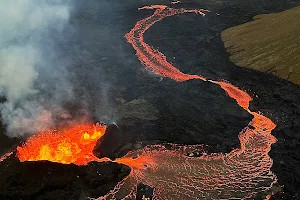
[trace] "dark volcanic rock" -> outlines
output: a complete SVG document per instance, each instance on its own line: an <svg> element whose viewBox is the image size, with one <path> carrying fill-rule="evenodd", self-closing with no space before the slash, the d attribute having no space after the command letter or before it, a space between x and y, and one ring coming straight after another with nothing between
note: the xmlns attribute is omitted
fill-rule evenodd
<svg viewBox="0 0 300 200"><path fill-rule="evenodd" d="M100 163L92 162L85 166L77 166L72 164L68 165L44 161L38 162L28 162L20 163L13 155L12 157L0 163L0 183L1 187L0 194L0 199L11 200L31 200L35 199L40 200L64 200L68 199L73 200L77 200L81 197L98 197L104 195L111 189L130 172L130 168L120 164L110 162Z"/></svg>
<svg viewBox="0 0 300 200"><path fill-rule="evenodd" d="M16 138L11 138L6 135L5 134L5 128L1 120L0 122L0 155L4 154L9 151L13 149L13 147L17 145L20 141L20 139Z"/></svg>
<svg viewBox="0 0 300 200"><path fill-rule="evenodd" d="M161 133L165 140L171 142L189 144L204 144L214 147L214 152L228 152L239 146L238 133L251 121L252 116L237 105L236 101L227 96L227 94L219 86L197 80L192 80L182 83L168 83L162 82L164 88L155 93L158 97L154 101L161 112L161 119L160 123L162 128ZM225 139L230 137L230 140Z"/></svg>
<svg viewBox="0 0 300 200"><path fill-rule="evenodd" d="M210 83L197 80L193 80L182 83L178 83L173 81L166 80L161 82L149 83L149 89L144 93L142 88L136 91L137 94L143 94L143 97L153 104L148 105L150 109L146 109L145 103L136 105L130 109L120 109L120 111L127 110L119 113L123 117L118 120L118 127L110 128L99 144L95 151L97 155L107 156L113 158L123 155L129 150L136 149L137 143L160 143L164 142L168 143L187 144L203 144L209 147L208 152L229 152L234 148L238 148L240 144L238 137L239 132L251 121L252 116L237 105L236 101L227 96L223 89L216 85ZM143 102L146 100L138 100Z"/></svg>
<svg viewBox="0 0 300 200"><path fill-rule="evenodd" d="M97 144L93 152L94 152L95 155L100 158L107 157L114 159L118 156L115 155L116 148L120 147L122 144L122 133L120 129L115 125L110 125L107 130L104 136L97 141Z"/></svg>
<svg viewBox="0 0 300 200"><path fill-rule="evenodd" d="M152 188L149 186L143 184L139 184L137 187L137 194L136 199L139 200L152 200L153 198L154 188Z"/></svg>
<svg viewBox="0 0 300 200"><path fill-rule="evenodd" d="M250 116L244 111L217 86L196 80L180 83L165 79L161 82L159 77L147 72L136 57L131 45L126 42L124 36L134 25L139 20L152 14L154 10L137 10L138 7L151 4L169 4L168 0L153 0L143 1L129 0L99 1L95 0L85 1L78 0L69 22L74 26L74 35L67 33L66 55L74 62L69 70L77 76L72 79L77 100L87 101L88 108L99 121L102 115L113 113L119 128L115 128L103 138L103 143L94 150L101 156L121 156L129 150L139 148L148 143L157 143L168 142L193 144L198 143L209 144L214 151L227 152L239 145L237 136L239 132L250 120ZM300 5L299 0L209 0L205 1L187 0L173 6L187 8L205 8L212 11L205 18L192 14L178 15L155 24L145 35L145 40L166 55L167 59L185 73L199 74L215 80L224 79L245 90L252 96L251 110L260 111L276 123L278 127L272 132L279 141L272 145L270 155L274 161L272 170L278 177L279 184L284 185L283 193L279 193L272 199L299 199L300 183L299 127L300 111L300 87L267 74L235 66L230 62L219 33L225 29L249 21L257 14L276 12ZM20 163L10 160L11 164L4 170L7 161L1 163L1 198L5 200L7 194L18 195L14 190L20 189L20 194L27 194L22 188L27 188L31 199L59 199L65 195L85 196L89 187L93 188L99 186L85 179L82 185L78 184L76 174L80 172L88 176L81 169L88 170L90 166L80 166L37 163L45 168L43 172L51 171L48 167L53 165L61 167L64 173L54 175L47 175L47 181L43 181L43 174L38 172L37 168L20 177L26 166L36 165L31 163ZM107 184L122 179L114 177L121 171L114 168L109 177L99 184L105 193L108 189ZM139 106L154 107L155 111L146 113L144 109L132 107L132 101L141 100L148 102L134 105ZM49 182L54 185L46 189L29 181L32 177L40 184ZM133 116L137 111L144 116L151 116L151 120ZM56 181L61 176L59 187L50 181L53 177ZM94 167L116 165L92 163ZM115 102L117 98L126 101L120 105ZM14 199L29 199L29 196L19 196ZM1 146L7 142L1 140ZM108 170L104 167L100 172ZM95 173L96 180L100 180ZM30 184L35 187L30 189Z"/></svg>

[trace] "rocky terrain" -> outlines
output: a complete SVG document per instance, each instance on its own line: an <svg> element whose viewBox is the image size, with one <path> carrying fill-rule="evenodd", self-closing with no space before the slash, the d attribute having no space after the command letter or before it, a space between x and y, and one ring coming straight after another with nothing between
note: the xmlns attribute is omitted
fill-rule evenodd
<svg viewBox="0 0 300 200"><path fill-rule="evenodd" d="M243 110L217 86L194 80L179 84L171 80L162 79L143 69L132 48L126 41L124 36L138 20L152 14L152 10L140 11L136 8L152 4L170 4L169 1L148 0L144 1L129 0L125 2L120 0L99 2L95 0L83 3L79 0L75 3L70 22L74 30L66 30L66 42L62 45L65 55L74 61L69 70L75 87L78 101L85 101L95 120L100 120L113 125L96 148L94 153L100 157L106 156L115 158L125 154L130 150L140 148L146 144L165 143L190 144L204 144L204 152L229 152L239 146L238 133L251 121L251 116ZM278 181L283 189L271 199L299 199L300 171L300 150L300 86L268 74L237 66L231 62L220 35L223 30L252 20L255 15L282 11L300 5L300 2L291 0L261 0L257 1L235 0L207 1L187 0L182 3L171 5L176 7L209 9L211 11L205 18L192 14L174 16L154 25L145 35L146 42L162 51L170 62L186 73L199 74L214 80L226 80L248 92L254 98L250 106L252 111L260 111L278 125L273 134L278 140L272 147L270 155L274 161L272 170L278 177ZM13 156L0 163L1 199L81 199L87 196L100 196L106 192L129 172L129 168L112 163L92 163L86 166L64 165L46 162L19 163ZM2 136L1 143L2 153L18 142L7 143L8 139ZM19 194L14 193L16 189L20 190Z"/></svg>

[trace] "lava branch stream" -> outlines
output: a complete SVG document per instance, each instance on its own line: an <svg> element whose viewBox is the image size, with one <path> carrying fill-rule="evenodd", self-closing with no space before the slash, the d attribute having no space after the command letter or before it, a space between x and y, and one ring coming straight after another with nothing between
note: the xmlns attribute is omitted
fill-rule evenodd
<svg viewBox="0 0 300 200"><path fill-rule="evenodd" d="M268 153L276 139L270 132L277 126L269 119L259 113L249 111L249 104L252 99L246 92L227 82L207 80L204 76L186 74L180 71L168 61L164 55L144 42L144 33L154 24L167 17L187 13L195 13L203 16L210 11L201 9L177 9L168 7L164 5L151 5L139 9L155 9L154 14L137 22L135 26L125 37L136 51L136 55L145 68L160 76L165 77L181 82L193 79L197 79L219 85L230 97L236 100L237 104L253 116L253 120L239 133L240 147L227 154L218 153L208 155L204 154L199 157L187 157L186 149L198 151L198 146L187 145L183 148L166 148L162 145L152 145L140 150L130 152L123 157L112 161L130 166L131 170L130 174L120 182L107 194L97 199L136 199L137 184L142 183L155 188L153 199L252 199L258 195L271 196L273 186L277 181L275 174L270 170L273 162ZM100 159L94 156L92 152L98 139L104 135L106 129L106 125L76 126L75 127L57 134L51 131L33 136L22 146L17 148L17 155L20 161L47 160L66 164L73 163L79 165L87 164L92 161L102 162L111 160L106 158Z"/></svg>

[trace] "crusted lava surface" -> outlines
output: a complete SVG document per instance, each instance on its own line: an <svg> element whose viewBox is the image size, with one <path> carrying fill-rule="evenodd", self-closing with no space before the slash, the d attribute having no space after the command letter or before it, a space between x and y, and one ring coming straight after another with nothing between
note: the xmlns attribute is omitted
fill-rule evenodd
<svg viewBox="0 0 300 200"><path fill-rule="evenodd" d="M0 168L0 185L1 183L0 199L10 200L14 200L18 199L27 200L37 199L41 200L52 199L85 199L85 197L97 197L101 194L104 195L111 189L130 172L130 168L124 165L110 162L101 162L103 163L93 162L89 163L89 165L79 166L72 164L62 164L45 161L33 162L21 162L13 155L1 163Z"/></svg>

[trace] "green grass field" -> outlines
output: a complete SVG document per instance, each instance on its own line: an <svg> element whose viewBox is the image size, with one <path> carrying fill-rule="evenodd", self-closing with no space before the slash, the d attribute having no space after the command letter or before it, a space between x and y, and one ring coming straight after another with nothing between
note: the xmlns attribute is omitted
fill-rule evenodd
<svg viewBox="0 0 300 200"><path fill-rule="evenodd" d="M258 15L254 17L254 21L230 28L222 32L222 37L225 47L229 53L231 61L235 63L236 65L270 73L298 84L300 84L300 7L296 7L292 9L278 13Z"/></svg>

